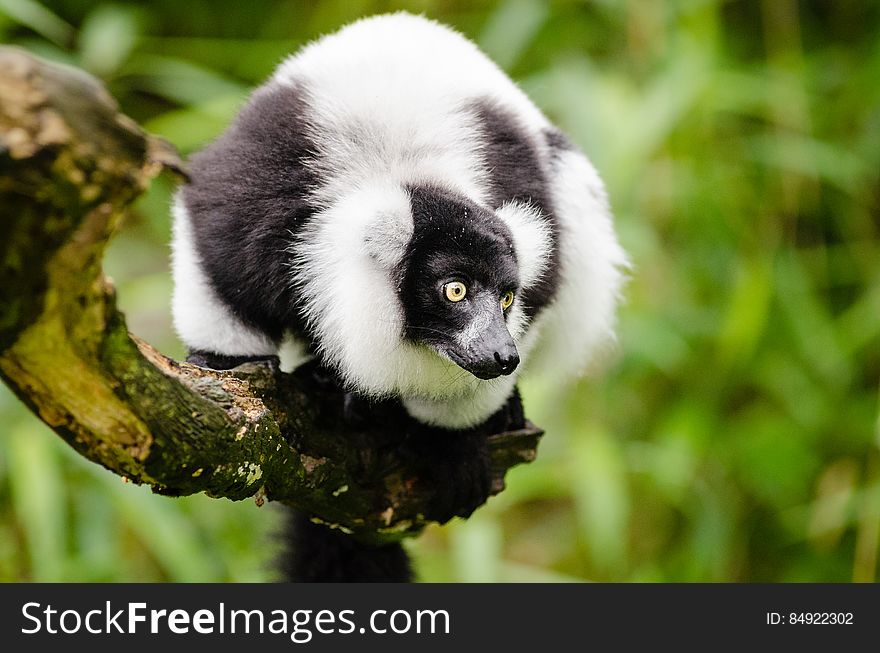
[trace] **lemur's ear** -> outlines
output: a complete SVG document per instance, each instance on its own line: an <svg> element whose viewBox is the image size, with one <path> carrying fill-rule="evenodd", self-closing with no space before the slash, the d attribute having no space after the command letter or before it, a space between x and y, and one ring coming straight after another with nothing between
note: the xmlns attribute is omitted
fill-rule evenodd
<svg viewBox="0 0 880 653"><path fill-rule="evenodd" d="M552 244L552 236L547 222L542 215L539 209L528 203L517 201L509 201L496 210L496 215L507 224L513 237L520 274L520 281L523 288L528 288L538 281L546 270L549 263Z"/></svg>
<svg viewBox="0 0 880 653"><path fill-rule="evenodd" d="M390 270L399 264L405 253L413 233L413 221L408 206L379 210L366 225L364 240L365 251L381 268Z"/></svg>

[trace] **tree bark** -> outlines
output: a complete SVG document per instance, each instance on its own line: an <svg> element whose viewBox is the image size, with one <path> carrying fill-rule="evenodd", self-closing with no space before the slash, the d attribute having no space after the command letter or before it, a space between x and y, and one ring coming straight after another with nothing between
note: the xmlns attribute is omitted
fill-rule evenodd
<svg viewBox="0 0 880 653"><path fill-rule="evenodd" d="M355 427L343 418L344 393L309 366L288 375L269 364L250 364L228 372L211 371L169 359L127 331L124 317L116 308L114 289L100 271L103 251L125 208L163 168L184 176L182 164L172 146L146 133L121 113L100 82L78 70L44 62L14 48L1 47L0 56L0 375L19 398L81 455L134 482L149 484L156 493L176 496L202 492L214 497L282 501L307 511L365 541L382 543L417 534L426 523L424 513L434 491L415 462L394 443L417 426L392 402L376 407L368 421ZM525 428L488 435L493 469L493 492L502 491L507 468L533 459L541 431L528 423Z"/></svg>

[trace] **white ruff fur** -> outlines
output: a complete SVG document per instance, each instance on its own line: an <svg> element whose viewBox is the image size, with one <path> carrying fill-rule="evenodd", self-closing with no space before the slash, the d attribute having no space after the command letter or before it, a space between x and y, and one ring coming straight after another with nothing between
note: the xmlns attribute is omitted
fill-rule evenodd
<svg viewBox="0 0 880 653"><path fill-rule="evenodd" d="M486 419L506 402L521 370L541 369L556 375L577 374L613 336L614 314L626 258L615 237L601 181L585 158L577 152L555 153L555 167L548 147L538 152L549 179L552 200L560 223L561 279L557 297L530 326L518 298L508 313L508 326L523 361L514 375L482 381L427 347L404 341L401 301L388 273L401 260L414 226L404 185L426 183L447 188L486 206L491 188L481 147L482 136L459 111L475 98L489 98L512 113L538 143L550 123L513 82L470 42L445 26L404 13L364 19L306 47L280 65L271 82L303 89L308 110L309 135L318 152L311 162L323 184L314 194L322 208L290 245L292 282L306 299L307 319L317 335L320 353L357 391L374 396L398 395L415 419L450 428L466 428ZM199 269L185 213L179 201L175 205L175 325L188 345L227 354L275 353L278 346L241 324L220 304ZM537 211L527 204L510 202L495 213L511 230L523 288L534 285L546 268L551 234Z"/></svg>

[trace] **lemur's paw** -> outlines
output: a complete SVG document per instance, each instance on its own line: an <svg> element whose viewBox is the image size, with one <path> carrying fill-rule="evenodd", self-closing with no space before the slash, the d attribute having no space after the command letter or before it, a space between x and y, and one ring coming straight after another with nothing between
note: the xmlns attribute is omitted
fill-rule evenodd
<svg viewBox="0 0 880 653"><path fill-rule="evenodd" d="M428 505L427 518L444 524L456 516L467 518L488 499L492 488L491 462L485 437L471 434L461 435L451 434L432 438L429 446L432 450L424 460L428 461L424 473L434 492L434 496Z"/></svg>
<svg viewBox="0 0 880 653"><path fill-rule="evenodd" d="M272 355L250 356L239 356L235 355L231 356L219 354L202 350L190 350L185 362L201 367L216 370L229 370L247 363L258 364L264 364L276 369L279 364L279 360L277 356Z"/></svg>

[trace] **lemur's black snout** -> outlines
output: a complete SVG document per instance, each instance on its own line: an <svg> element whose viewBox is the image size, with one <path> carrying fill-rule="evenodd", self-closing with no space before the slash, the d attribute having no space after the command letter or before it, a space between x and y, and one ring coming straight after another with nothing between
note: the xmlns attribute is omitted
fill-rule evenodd
<svg viewBox="0 0 880 653"><path fill-rule="evenodd" d="M519 364L520 360L518 353L515 347L507 347L500 352L498 351L494 352L494 358L498 366L500 374L507 375L513 372Z"/></svg>
<svg viewBox="0 0 880 653"><path fill-rule="evenodd" d="M485 349L483 354L471 359L468 364L462 366L480 379L486 380L495 378L499 376L511 374L519 364L520 359L515 345L508 335L507 341L498 343Z"/></svg>

